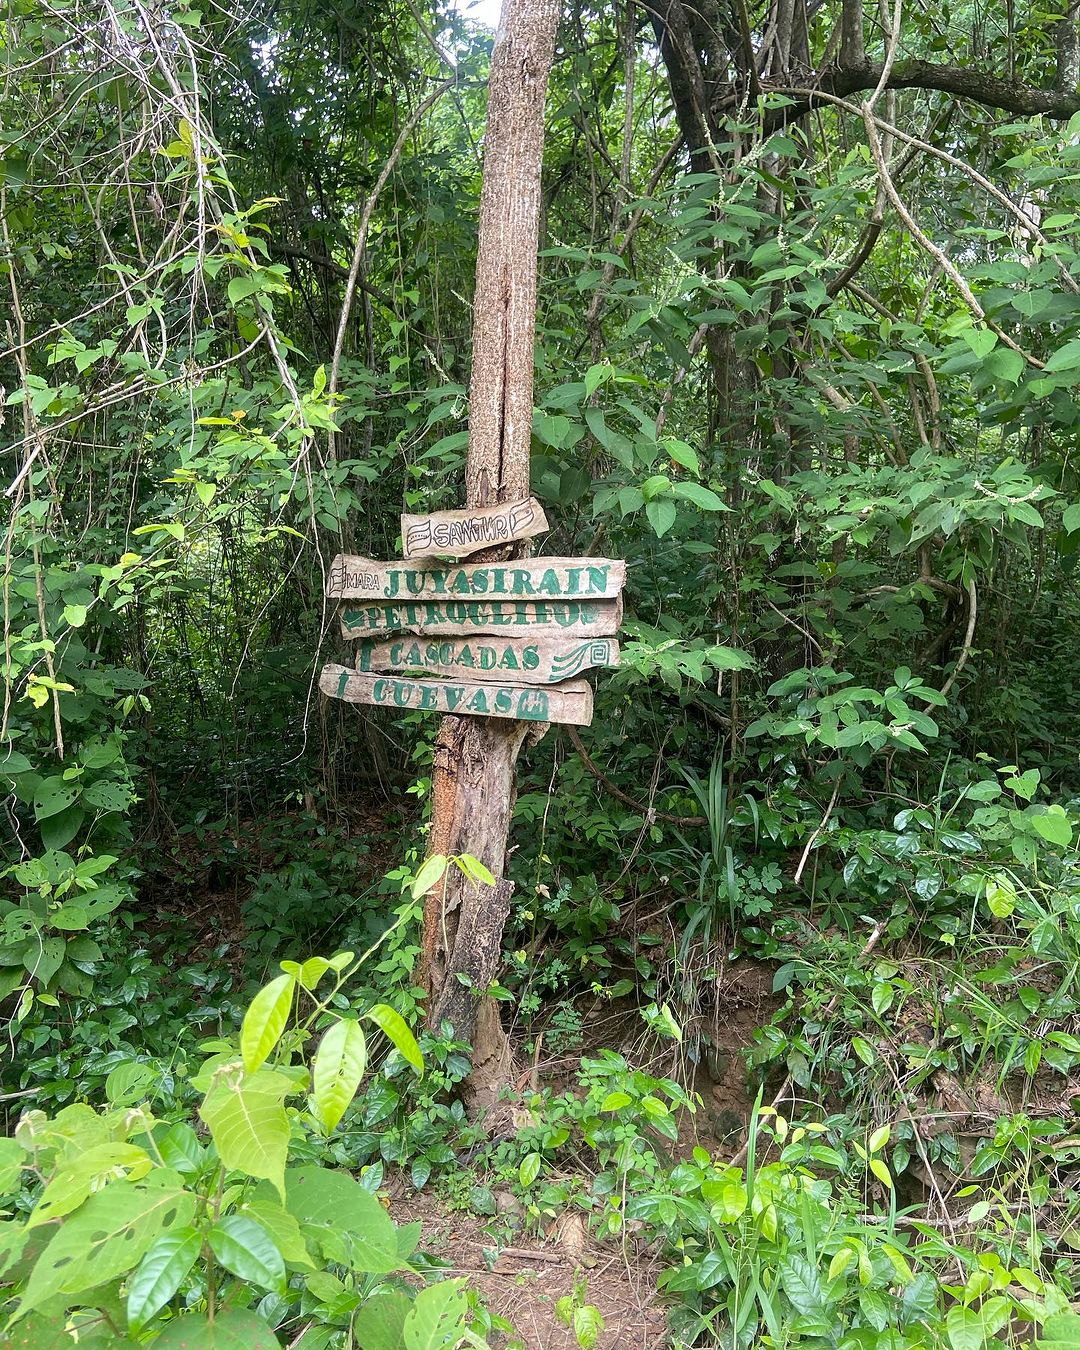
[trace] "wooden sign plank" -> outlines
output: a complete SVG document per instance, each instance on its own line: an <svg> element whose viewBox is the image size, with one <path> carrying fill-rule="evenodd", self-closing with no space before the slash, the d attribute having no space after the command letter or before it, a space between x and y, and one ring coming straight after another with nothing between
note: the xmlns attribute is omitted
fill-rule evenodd
<svg viewBox="0 0 1080 1350"><path fill-rule="evenodd" d="M349 555L338 555L331 564L325 593L331 598L394 601L429 600L574 600L615 598L624 587L626 562L600 558L548 558L495 563L410 565L394 562L379 562Z"/></svg>
<svg viewBox="0 0 1080 1350"><path fill-rule="evenodd" d="M401 514L402 552L406 559L443 555L455 557L466 556L481 549L512 541L529 539L547 531L549 526L540 503L534 497L484 508L473 508L422 515Z"/></svg>
<svg viewBox="0 0 1080 1350"><path fill-rule="evenodd" d="M555 638L473 638L462 640L447 639L435 641L404 637L389 642L361 641L358 645L355 666L358 673L376 673L408 669L461 679L500 683L550 684L573 677L590 668L615 666L620 662L618 642L607 638L580 641Z"/></svg>
<svg viewBox="0 0 1080 1350"><path fill-rule="evenodd" d="M622 597L615 600L587 601L461 600L437 601L408 601L396 604L375 603L364 606L344 606L341 611L342 633L347 638L366 637L374 633L405 632L438 636L481 634L522 635L522 629L529 629L529 637L544 633L579 639L613 636L618 632L622 617Z"/></svg>
<svg viewBox="0 0 1080 1350"><path fill-rule="evenodd" d="M320 688L324 694L344 701L400 710L426 711L586 726L591 723L593 711L591 686L584 680L573 680L541 688L516 685L362 674L336 664L327 664L321 673Z"/></svg>

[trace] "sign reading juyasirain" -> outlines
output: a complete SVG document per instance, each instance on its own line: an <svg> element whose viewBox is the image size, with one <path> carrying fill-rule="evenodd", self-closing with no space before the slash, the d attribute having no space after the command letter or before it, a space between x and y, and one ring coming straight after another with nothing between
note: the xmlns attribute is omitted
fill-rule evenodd
<svg viewBox="0 0 1080 1350"><path fill-rule="evenodd" d="M537 534L548 524L538 503L531 499L502 506L424 516L402 516L404 562L382 562L344 554L333 559L327 578L327 596L341 601L340 620L344 637L359 640L354 668L327 664L319 681L324 694L344 701L397 709L588 725L592 717L592 690L580 676L584 670L617 665L626 563L619 559L558 557L461 563L434 556L469 552Z"/></svg>

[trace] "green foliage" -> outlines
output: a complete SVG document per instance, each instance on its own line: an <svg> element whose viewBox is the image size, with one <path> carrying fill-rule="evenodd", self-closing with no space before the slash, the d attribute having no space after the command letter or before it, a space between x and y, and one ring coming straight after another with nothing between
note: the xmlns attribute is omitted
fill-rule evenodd
<svg viewBox="0 0 1080 1350"><path fill-rule="evenodd" d="M210 1134L203 1144L188 1123L157 1118L146 1104L97 1111L83 1103L66 1107L51 1118L38 1109L25 1113L1 1152L4 1190L16 1193L21 1175L32 1187L22 1212L5 1224L2 1282L8 1329L34 1326L33 1336L70 1343L64 1333L73 1315L80 1326L108 1328L115 1345L126 1335L164 1345L276 1346L294 1336L298 1325L320 1328L321 1345L337 1344L355 1314L380 1321L388 1350L430 1350L462 1335L469 1310L455 1280L415 1292L400 1280L419 1234L396 1227L370 1189L342 1172L291 1161L299 1139L341 1111L346 1088L339 1071L329 1081L320 1066L328 1036L357 1024L329 1014L314 990L328 972L336 972L335 992L356 967L349 953L314 959L263 986L247 1008L236 1046L219 1045L195 1078L204 1093L199 1113ZM375 1017L410 1063L419 1057L411 1032L384 1006ZM306 1043L319 1023L329 1023L311 1066L303 1058ZM402 1312L395 1322L385 1320L388 1306Z"/></svg>

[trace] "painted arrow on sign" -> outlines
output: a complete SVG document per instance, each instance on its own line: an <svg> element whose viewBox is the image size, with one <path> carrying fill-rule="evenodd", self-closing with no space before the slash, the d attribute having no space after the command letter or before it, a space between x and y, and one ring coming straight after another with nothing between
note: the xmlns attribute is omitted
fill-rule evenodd
<svg viewBox="0 0 1080 1350"><path fill-rule="evenodd" d="M618 631L622 617L622 601L616 600L584 601L508 601L490 600L408 601L395 604L376 603L363 606L344 606L341 612L342 632L346 638L366 637L374 633L404 632L440 636L491 634L526 636L543 633L579 639L614 636Z"/></svg>
<svg viewBox="0 0 1080 1350"><path fill-rule="evenodd" d="M349 555L337 555L329 568L326 593L330 598L393 601L426 600L577 600L614 598L622 591L626 574L626 561L597 558L556 558L509 562L412 566L394 562L380 562Z"/></svg>
<svg viewBox="0 0 1080 1350"><path fill-rule="evenodd" d="M586 726L591 723L593 711L592 690L586 680L571 681L542 688L516 685L361 674L340 665L328 664L320 674L320 688L325 695L348 702L365 704L403 711L409 710L516 719L526 721L563 723Z"/></svg>
<svg viewBox="0 0 1080 1350"><path fill-rule="evenodd" d="M620 649L616 641L606 638L580 640L552 638L483 638L432 640L404 637L388 642L362 641L358 644L355 666L358 673L374 673L408 669L464 679L501 683L509 681L533 684L550 684L573 677L590 668L616 666L619 662Z"/></svg>

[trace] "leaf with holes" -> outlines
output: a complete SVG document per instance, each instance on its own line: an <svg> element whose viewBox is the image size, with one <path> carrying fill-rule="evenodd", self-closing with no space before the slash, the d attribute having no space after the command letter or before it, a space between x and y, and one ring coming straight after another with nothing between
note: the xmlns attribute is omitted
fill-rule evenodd
<svg viewBox="0 0 1080 1350"><path fill-rule="evenodd" d="M59 1168L44 1188L26 1224L28 1229L66 1216L78 1208L104 1179L117 1177L126 1172L129 1180L137 1180L151 1170L152 1162L145 1150L135 1145L118 1142L105 1142L83 1150Z"/></svg>
<svg viewBox="0 0 1080 1350"><path fill-rule="evenodd" d="M196 1197L180 1188L178 1175L162 1168L138 1182L115 1181L90 1197L58 1230L34 1265L16 1312L18 1318L52 1299L74 1302L79 1296L133 1270L163 1228L171 1229L191 1222Z"/></svg>
<svg viewBox="0 0 1080 1350"><path fill-rule="evenodd" d="M462 1289L465 1281L460 1279L446 1279L422 1289L415 1299L403 1325L403 1339L406 1350L441 1350L456 1345L462 1333L464 1316L468 1305Z"/></svg>
<svg viewBox="0 0 1080 1350"><path fill-rule="evenodd" d="M105 780L99 780L88 785L83 792L82 800L95 810L108 813L124 811L130 805L132 798L130 791L122 784Z"/></svg>
<svg viewBox="0 0 1080 1350"><path fill-rule="evenodd" d="M285 1174L286 1209L299 1220L305 1235L318 1243L327 1259L366 1273L387 1273L401 1266L395 1227L376 1197L349 1176L317 1167L290 1168Z"/></svg>
<svg viewBox="0 0 1080 1350"><path fill-rule="evenodd" d="M65 811L75 803L80 793L80 785L65 780L62 775L54 775L40 781L34 795L34 810L36 820L41 821Z"/></svg>

